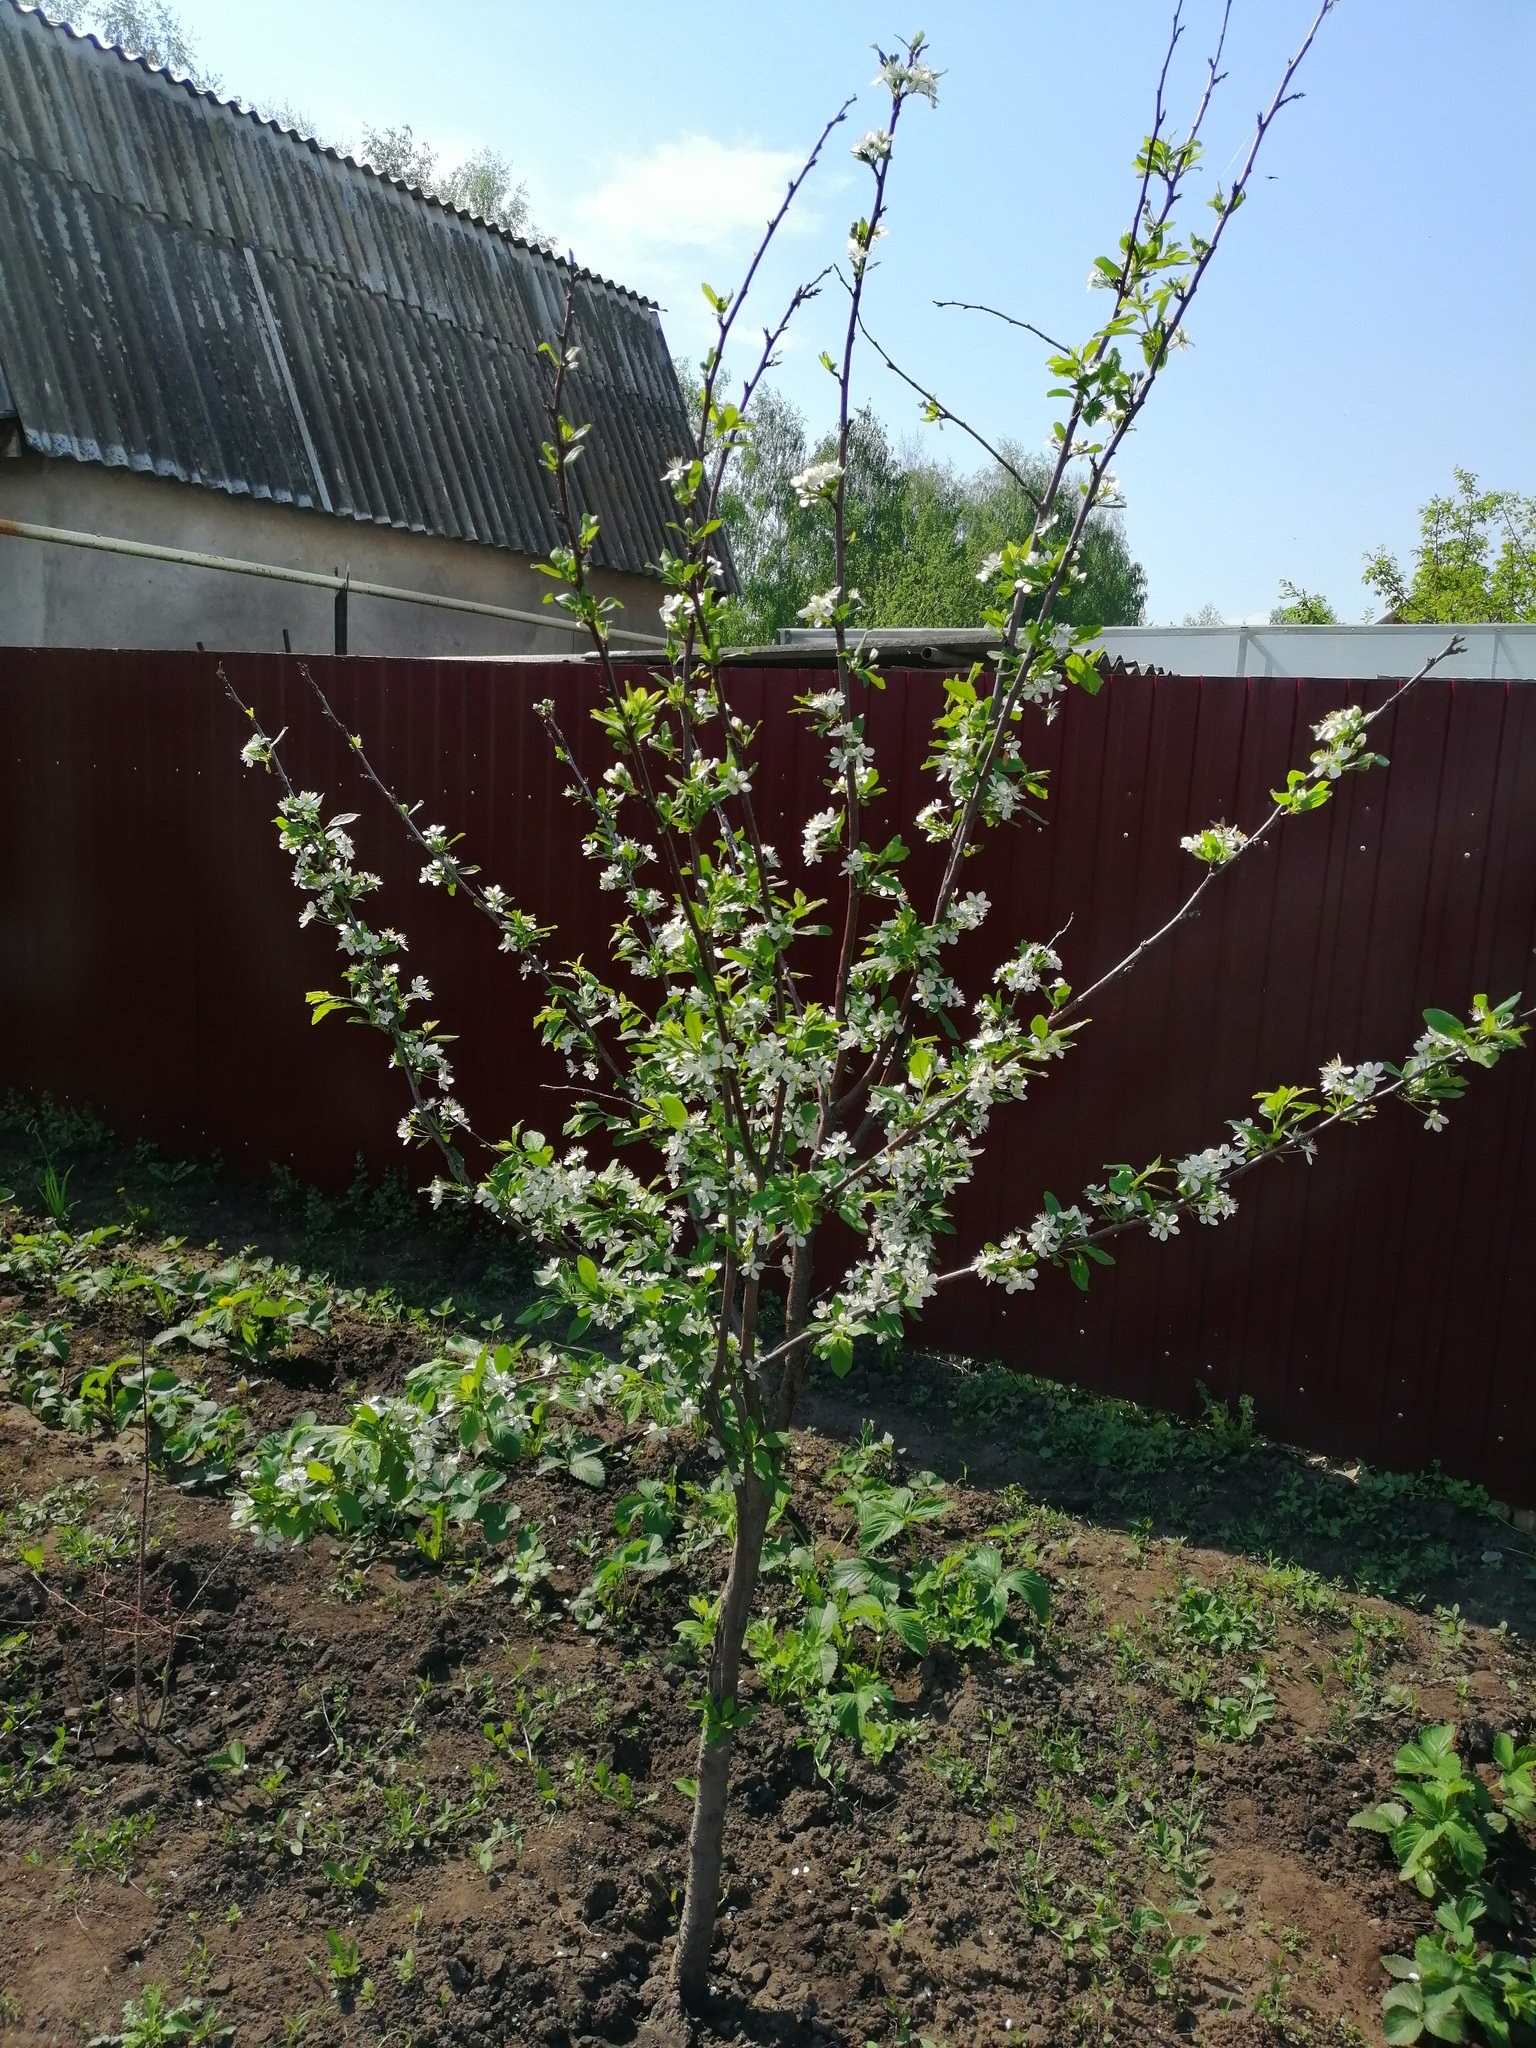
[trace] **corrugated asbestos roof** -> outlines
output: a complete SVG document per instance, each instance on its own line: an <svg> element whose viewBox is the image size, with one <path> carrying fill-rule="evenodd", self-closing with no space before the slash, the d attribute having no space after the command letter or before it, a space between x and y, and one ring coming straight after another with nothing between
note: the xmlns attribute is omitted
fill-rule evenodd
<svg viewBox="0 0 1536 2048"><path fill-rule="evenodd" d="M548 432L536 347L558 333L570 267L547 253L10 0L0 0L0 387L31 451L136 470L403 529L542 555L558 537L538 451ZM674 505L659 476L687 436L684 406L654 305L590 272L576 271L575 335L583 352L566 411L594 428L576 472L602 527L601 559L615 569L644 570L663 550Z"/></svg>

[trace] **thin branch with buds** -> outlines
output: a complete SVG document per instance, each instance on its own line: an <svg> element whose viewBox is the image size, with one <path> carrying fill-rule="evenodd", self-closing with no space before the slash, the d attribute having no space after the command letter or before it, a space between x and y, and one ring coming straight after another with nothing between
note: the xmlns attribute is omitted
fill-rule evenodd
<svg viewBox="0 0 1536 2048"><path fill-rule="evenodd" d="M1034 336L1059 354L1066 353L1067 344L1060 342L1033 323L986 304L959 300L941 300L933 301L937 309L954 309L982 313Z"/></svg>
<svg viewBox="0 0 1536 2048"><path fill-rule="evenodd" d="M1067 1019L1113 982L1132 971L1140 960L1191 917L1219 876L1228 873L1260 845L1283 818L1294 815L1300 806L1294 802L1277 803L1250 835L1246 837L1226 859L1208 866L1199 883L1171 917L1137 943L1124 957L1086 987L1077 991L1053 1013L1058 1020ZM1361 730L1366 730L1391 710L1442 662L1464 652L1465 641L1454 635L1442 649L1427 659L1415 674L1402 683L1380 706L1361 721ZM1327 778L1319 770L1297 787L1302 794L1322 786Z"/></svg>
<svg viewBox="0 0 1536 2048"><path fill-rule="evenodd" d="M1041 496L1012 461L977 429L959 415L896 363L871 333L861 314L858 330L888 369L924 400L928 421L953 424L979 446L1011 478L1038 512L1041 505Z"/></svg>

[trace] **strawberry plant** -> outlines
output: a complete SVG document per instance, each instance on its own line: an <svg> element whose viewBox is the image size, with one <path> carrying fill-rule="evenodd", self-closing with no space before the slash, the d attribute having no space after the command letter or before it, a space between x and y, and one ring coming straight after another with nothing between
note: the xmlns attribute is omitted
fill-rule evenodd
<svg viewBox="0 0 1536 2048"><path fill-rule="evenodd" d="M1466 1880L1477 1881L1484 1871L1490 1837L1503 1831L1507 1823L1483 1783L1465 1770L1455 1747L1455 1728L1450 1723L1425 1728L1417 1739L1400 1748L1395 1759L1394 1797L1350 1818L1349 1827L1387 1835L1399 1865L1399 1875L1428 1899Z"/></svg>
<svg viewBox="0 0 1536 2048"><path fill-rule="evenodd" d="M1436 1912L1440 1933L1419 1937L1412 1958L1394 1955L1383 1958L1385 1968L1395 1981L1382 2000L1383 2026L1388 2044L1412 2044L1427 2036L1434 2041L1464 2042L1481 2037L1492 2048L1511 2048L1514 2043L1531 2040L1536 2020L1536 1975L1528 1958L1479 1948L1474 1927L1486 1908L1476 1893L1455 1901L1445 1900Z"/></svg>
<svg viewBox="0 0 1536 2048"><path fill-rule="evenodd" d="M1499 1773L1496 1786L1503 1812L1511 1819L1523 1822L1536 1822L1536 1744L1515 1744L1513 1737L1502 1731L1493 1740L1493 1759Z"/></svg>

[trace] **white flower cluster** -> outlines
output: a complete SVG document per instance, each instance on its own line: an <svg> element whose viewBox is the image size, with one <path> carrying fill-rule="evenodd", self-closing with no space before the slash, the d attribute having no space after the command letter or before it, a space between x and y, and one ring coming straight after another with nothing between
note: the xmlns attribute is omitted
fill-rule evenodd
<svg viewBox="0 0 1536 2048"><path fill-rule="evenodd" d="M1312 728L1319 745L1310 758L1314 773L1325 780L1336 780L1355 766L1368 765L1360 760L1365 748L1366 713L1360 705L1351 705L1329 713Z"/></svg>
<svg viewBox="0 0 1536 2048"><path fill-rule="evenodd" d="M1239 1138L1238 1142L1210 1147L1179 1160L1176 1167L1178 1193L1203 1223L1215 1225L1236 1213L1237 1203L1223 1183L1226 1176L1247 1157L1247 1145Z"/></svg>
<svg viewBox="0 0 1536 2048"><path fill-rule="evenodd" d="M310 895L299 922L305 925L318 919L330 924L349 963L344 973L349 993L345 998L313 997L318 1017L329 1007L349 1010L388 1035L392 1044L391 1063L408 1075L414 1106L401 1127L403 1141L430 1137L446 1144L453 1130L465 1126L465 1114L447 1093L452 1083L452 1071L436 1027L413 1027L408 1020L409 1009L431 1001L431 989L420 975L402 988L397 955L405 950L404 936L390 928L375 930L361 918L356 905L381 886L379 876L354 867L355 846L346 828L357 814L341 813L322 823L318 793L289 791L279 802L279 843L294 861L294 884Z"/></svg>
<svg viewBox="0 0 1536 2048"><path fill-rule="evenodd" d="M500 950L522 957L522 971L525 976L532 972L536 963L534 956L539 940L544 936L543 930L529 914L516 907L500 884L488 884L481 890L480 901L501 932Z"/></svg>
<svg viewBox="0 0 1536 2048"><path fill-rule="evenodd" d="M832 495L843 474L843 466L834 458L809 465L790 479L791 488L795 491L798 504L803 508Z"/></svg>
<svg viewBox="0 0 1536 2048"><path fill-rule="evenodd" d="M1034 1290L1036 1283L1036 1261L1033 1253L1026 1249L1022 1232L1014 1231L1005 1236L1000 1244L986 1246L974 1261L974 1272L986 1284L1001 1285L1008 1294Z"/></svg>
<svg viewBox="0 0 1536 2048"><path fill-rule="evenodd" d="M921 1232L905 1238L894 1228L883 1236L876 1251L855 1263L834 1295L817 1304L816 1319L826 1333L818 1341L818 1347L825 1350L867 1334L887 1335L899 1328L903 1314L917 1311L934 1292L935 1278L930 1249Z"/></svg>
<svg viewBox="0 0 1536 2048"><path fill-rule="evenodd" d="M1386 1072L1385 1063L1367 1061L1351 1067L1336 1056L1320 1068L1320 1086L1331 1107L1344 1110L1367 1103L1379 1088Z"/></svg>
<svg viewBox="0 0 1536 2048"><path fill-rule="evenodd" d="M994 981L1016 994L1030 994L1043 987L1047 976L1058 973L1063 962L1051 947L1039 943L1027 942L1021 944L1015 957L1003 963L995 972Z"/></svg>
<svg viewBox="0 0 1536 2048"><path fill-rule="evenodd" d="M1236 857L1248 842L1248 834L1237 826L1218 821L1200 832L1182 837L1180 841L1181 848L1212 868L1224 866Z"/></svg>
<svg viewBox="0 0 1536 2048"><path fill-rule="evenodd" d="M803 857L808 864L815 864L839 845L846 815L841 808L830 807L810 816L803 827Z"/></svg>
<svg viewBox="0 0 1536 2048"><path fill-rule="evenodd" d="M874 167L890 156L892 140L888 130L868 130L852 148L851 153L856 159Z"/></svg>
<svg viewBox="0 0 1536 2048"><path fill-rule="evenodd" d="M932 108L937 106L938 70L914 58L905 59L895 56L883 57L880 69L872 83L885 85L898 102L909 97L922 97Z"/></svg>
<svg viewBox="0 0 1536 2048"><path fill-rule="evenodd" d="M884 238L887 225L882 221L872 224L862 218L850 226L847 243L848 260L856 275L861 273L865 267L875 243Z"/></svg>
<svg viewBox="0 0 1536 2048"><path fill-rule="evenodd" d="M1037 1259L1048 1259L1056 1256L1086 1234L1090 1226L1088 1216L1075 1204L1054 1212L1042 1211L1032 1221L1025 1234L1027 1245Z"/></svg>
<svg viewBox="0 0 1536 2048"><path fill-rule="evenodd" d="M1045 708L1047 724L1053 723L1060 710L1059 700L1066 689L1065 680L1058 670L1046 668L1031 670L1018 687L1021 700Z"/></svg>
<svg viewBox="0 0 1536 2048"><path fill-rule="evenodd" d="M1091 1233L1091 1220L1076 1204L1039 1213L1025 1229L1010 1232L997 1244L988 1244L973 1262L973 1271L985 1283L1002 1286L1007 1293L1034 1290L1039 1264L1070 1257Z"/></svg>
<svg viewBox="0 0 1536 2048"><path fill-rule="evenodd" d="M459 862L452 854L451 849L454 842L444 826L428 825L421 829L421 836L430 857L421 870L419 879L424 885L444 887L451 893L466 880L478 872L477 867Z"/></svg>
<svg viewBox="0 0 1536 2048"><path fill-rule="evenodd" d="M841 587L835 584L829 590L812 596L804 607L799 608L797 615L813 627L824 626L831 624L838 609L843 601ZM859 594L856 590L849 593L849 604L857 602Z"/></svg>
<svg viewBox="0 0 1536 2048"><path fill-rule="evenodd" d="M583 842L583 851L590 858L597 858L605 851L610 857L599 876L599 885L606 891L625 890L633 904L641 893L635 886L635 876L640 866L657 861L654 847L629 837L610 841L605 846L600 835L591 833Z"/></svg>
<svg viewBox="0 0 1536 2048"><path fill-rule="evenodd" d="M1460 1093L1460 1086L1447 1078L1467 1057L1464 1041L1431 1027L1419 1036L1401 1070L1403 1100L1420 1112L1427 1130L1437 1133L1447 1127L1448 1120L1440 1106L1440 1100ZM1474 1022L1486 1015L1484 999L1480 997L1474 1007Z"/></svg>
<svg viewBox="0 0 1536 2048"><path fill-rule="evenodd" d="M840 777L851 774L858 778L866 775L874 766L874 753L864 736L861 721L852 719L833 728L828 756L830 768Z"/></svg>

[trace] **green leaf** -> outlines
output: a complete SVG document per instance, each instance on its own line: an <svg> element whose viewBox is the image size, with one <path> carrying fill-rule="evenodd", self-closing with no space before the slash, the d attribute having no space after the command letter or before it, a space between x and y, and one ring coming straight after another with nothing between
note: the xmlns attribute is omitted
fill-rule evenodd
<svg viewBox="0 0 1536 2048"><path fill-rule="evenodd" d="M1049 1582L1039 1573L1028 1567L1021 1566L1009 1571L1001 1581L1002 1587L1023 1599L1042 1625L1049 1620L1051 1591Z"/></svg>
<svg viewBox="0 0 1536 2048"><path fill-rule="evenodd" d="M601 1489L605 1483L605 1471L601 1458L594 1452L586 1451L577 1454L571 1458L568 1468L572 1476L580 1482L595 1489Z"/></svg>
<svg viewBox="0 0 1536 2048"><path fill-rule="evenodd" d="M672 1094L662 1095L659 1101L658 1106L665 1121L674 1129L680 1130L686 1127L688 1120L688 1112L685 1105L680 1098Z"/></svg>
<svg viewBox="0 0 1536 2048"><path fill-rule="evenodd" d="M583 1254L576 1259L578 1275L584 1285L594 1289L598 1286L600 1277L598 1268L590 1256Z"/></svg>
<svg viewBox="0 0 1536 2048"><path fill-rule="evenodd" d="M1383 2031L1389 2044L1407 2044L1419 2041L1423 2033L1422 2001L1417 1985L1397 1984L1385 1994L1382 2004Z"/></svg>
<svg viewBox="0 0 1536 2048"><path fill-rule="evenodd" d="M1435 1776L1442 1760L1450 1755L1454 1748L1455 1729L1453 1724L1439 1724L1423 1729L1418 1739L1401 1746L1394 1761L1394 1770L1401 1776Z"/></svg>
<svg viewBox="0 0 1536 2048"><path fill-rule="evenodd" d="M1422 1013L1425 1022L1431 1030L1456 1039L1464 1038L1466 1029L1460 1019L1438 1008L1426 1008Z"/></svg>
<svg viewBox="0 0 1536 2048"><path fill-rule="evenodd" d="M519 1517L520 1511L515 1503L488 1500L482 1503L475 1518L478 1522L487 1544L498 1545L505 1541L511 1527Z"/></svg>
<svg viewBox="0 0 1536 2048"><path fill-rule="evenodd" d="M929 1642L928 1634L919 1617L909 1609L896 1609L888 1612L893 1631L906 1649L916 1656L924 1657L928 1654Z"/></svg>
<svg viewBox="0 0 1536 2048"><path fill-rule="evenodd" d="M1406 1809L1395 1802L1388 1802L1369 1810L1354 1814L1346 1823L1346 1827L1390 1835L1401 1825L1406 1817Z"/></svg>
<svg viewBox="0 0 1536 2048"><path fill-rule="evenodd" d="M1426 2031L1436 2040L1464 2043L1468 2038L1458 2007L1458 1993L1455 1989L1432 1994L1424 2000L1424 2023Z"/></svg>

